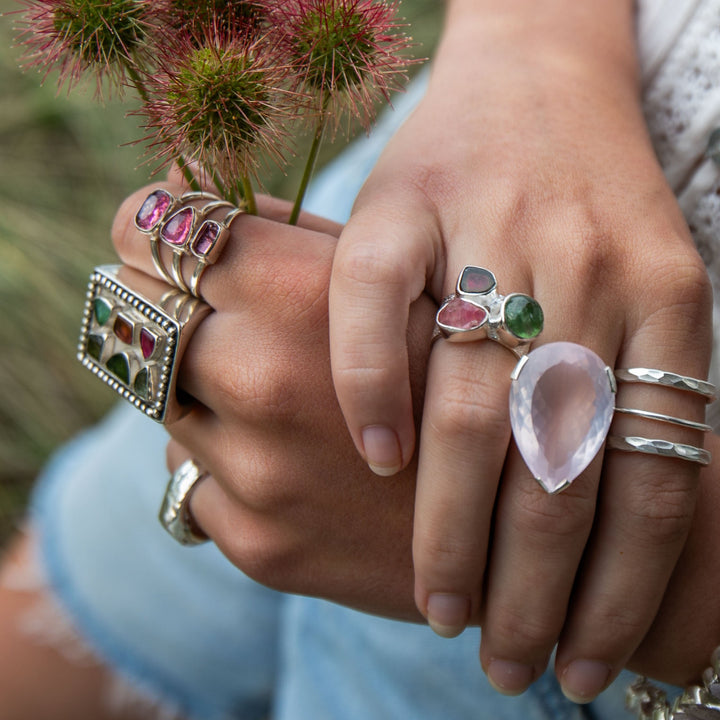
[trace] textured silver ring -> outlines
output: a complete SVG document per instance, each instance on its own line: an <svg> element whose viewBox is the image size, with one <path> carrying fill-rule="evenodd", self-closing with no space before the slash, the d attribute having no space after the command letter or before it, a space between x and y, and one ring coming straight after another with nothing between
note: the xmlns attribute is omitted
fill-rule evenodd
<svg viewBox="0 0 720 720"><path fill-rule="evenodd" d="M675 389L694 393L703 396L708 402L714 400L716 396L716 388L712 383L694 378L656 369L644 368L615 369L615 375L618 381L633 383L644 383L663 386Z"/></svg>
<svg viewBox="0 0 720 720"><path fill-rule="evenodd" d="M710 452L702 448L684 444L671 442L659 439L653 439L635 436L624 436L610 435L607 439L607 448L628 452L634 452L663 457L680 459L696 463L705 466L711 462L712 457Z"/></svg>
<svg viewBox="0 0 720 720"><path fill-rule="evenodd" d="M189 503L192 492L198 483L209 475L202 470L194 460L187 460L179 466L172 475L165 492L159 514L159 520L168 533L178 542L185 546L201 545L210 540L198 526L190 512Z"/></svg>
<svg viewBox="0 0 720 720"><path fill-rule="evenodd" d="M520 357L526 354L530 344L542 331L544 318L540 304L530 296L520 293L513 293L503 297L498 291L495 275L485 268L469 265L459 273L455 293L444 300L437 313L433 340L441 337L453 342L464 342L488 339L496 341Z"/></svg>
<svg viewBox="0 0 720 720"><path fill-rule="evenodd" d="M631 408L615 407L615 412L657 421L697 430L703 432L708 432L712 431L712 427L704 423L697 422L660 413Z"/></svg>

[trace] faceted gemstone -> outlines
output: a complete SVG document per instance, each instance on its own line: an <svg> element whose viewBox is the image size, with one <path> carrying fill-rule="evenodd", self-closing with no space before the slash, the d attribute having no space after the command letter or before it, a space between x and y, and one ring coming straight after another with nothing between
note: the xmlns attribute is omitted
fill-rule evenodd
<svg viewBox="0 0 720 720"><path fill-rule="evenodd" d="M493 273L484 268L473 266L466 266L462 272L458 285L460 291L466 293L471 293L486 294L492 291L496 285L496 281Z"/></svg>
<svg viewBox="0 0 720 720"><path fill-rule="evenodd" d="M152 356L155 350L158 339L156 335L146 328L142 328L140 334L140 343L142 355L146 360Z"/></svg>
<svg viewBox="0 0 720 720"><path fill-rule="evenodd" d="M87 354L99 361L101 357L104 343L104 339L103 336L94 334L89 334L87 340Z"/></svg>
<svg viewBox="0 0 720 720"><path fill-rule="evenodd" d="M97 322L100 326L106 324L109 319L112 312L113 306L107 299L100 297L96 297L93 302L93 311Z"/></svg>
<svg viewBox="0 0 720 720"><path fill-rule="evenodd" d="M219 236L221 229L220 225L216 221L210 220L206 220L201 226L193 240L191 248L192 252L201 257L205 257L213 248Z"/></svg>
<svg viewBox="0 0 720 720"><path fill-rule="evenodd" d="M150 231L158 225L165 213L172 203L172 196L164 190L159 189L150 194L146 199L137 214L135 220L136 226L140 229L146 231Z"/></svg>
<svg viewBox="0 0 720 720"><path fill-rule="evenodd" d="M113 332L121 341L127 344L133 344L133 326L132 322L122 315L118 315L113 326Z"/></svg>
<svg viewBox="0 0 720 720"><path fill-rule="evenodd" d="M510 393L510 416L515 441L529 469L548 493L558 492L568 486L590 463L604 442L612 419L614 408L614 396L605 364L595 353L580 345L566 342L555 342L540 347L530 353L517 378L512 383Z"/></svg>
<svg viewBox="0 0 720 720"><path fill-rule="evenodd" d="M439 310L436 318L438 323L447 327L458 330L469 330L478 328L487 321L488 314L485 309L467 301L459 297L454 297L447 301Z"/></svg>
<svg viewBox="0 0 720 720"><path fill-rule="evenodd" d="M515 294L508 297L505 302L504 311L505 326L512 334L521 339L531 339L537 337L543 329L544 319L542 308L538 302L529 296L521 294Z"/></svg>
<svg viewBox="0 0 720 720"><path fill-rule="evenodd" d="M133 384L133 389L138 396L146 401L150 399L150 372L148 368L142 368L137 374Z"/></svg>
<svg viewBox="0 0 720 720"><path fill-rule="evenodd" d="M129 383L130 374L129 361L127 357L124 353L118 353L109 358L106 364L108 370L126 384Z"/></svg>
<svg viewBox="0 0 720 720"><path fill-rule="evenodd" d="M192 232L195 216L195 209L191 207L185 207L172 215L163 225L160 232L161 239L172 246L181 247L187 242Z"/></svg>

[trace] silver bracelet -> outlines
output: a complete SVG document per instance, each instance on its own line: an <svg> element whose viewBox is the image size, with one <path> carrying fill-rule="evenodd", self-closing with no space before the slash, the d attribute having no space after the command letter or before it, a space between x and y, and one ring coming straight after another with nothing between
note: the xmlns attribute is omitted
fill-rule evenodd
<svg viewBox="0 0 720 720"><path fill-rule="evenodd" d="M703 685L688 686L672 705L668 702L665 692L644 677L640 677L627 689L626 700L627 709L635 713L638 720L720 720L720 647L713 652L710 666L703 672Z"/></svg>

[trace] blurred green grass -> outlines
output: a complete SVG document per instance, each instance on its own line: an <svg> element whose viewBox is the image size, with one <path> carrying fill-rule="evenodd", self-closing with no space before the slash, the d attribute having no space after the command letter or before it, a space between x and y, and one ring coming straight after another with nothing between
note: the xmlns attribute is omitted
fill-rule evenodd
<svg viewBox="0 0 720 720"><path fill-rule="evenodd" d="M134 119L125 117L133 101L96 103L91 86L57 94L54 75L42 86L40 73L18 69L20 51L14 44L13 16L0 16L0 399L0 542L8 535L22 514L33 479L54 448L97 420L117 399L74 359L88 275L94 265L115 260L108 233L116 208L128 193L148 182L148 167L138 167L139 147L121 147L142 135ZM442 3L437 0L407 0L400 9L411 25L418 56L429 56L438 33ZM297 183L298 170L286 176L278 171L268 179L267 190L287 198ZM0 14L19 8L15 0L0 0ZM339 141L324 150L325 161L341 147Z"/></svg>

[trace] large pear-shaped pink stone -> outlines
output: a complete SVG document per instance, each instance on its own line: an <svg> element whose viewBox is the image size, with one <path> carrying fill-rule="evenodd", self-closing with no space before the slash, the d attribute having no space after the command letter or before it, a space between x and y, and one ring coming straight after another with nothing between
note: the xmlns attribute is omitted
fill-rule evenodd
<svg viewBox="0 0 720 720"><path fill-rule="evenodd" d="M510 416L515 441L529 469L547 492L554 493L564 489L587 467L604 443L614 413L614 394L605 363L594 353L583 346L567 342L556 342L541 346L529 354L510 390Z"/></svg>

